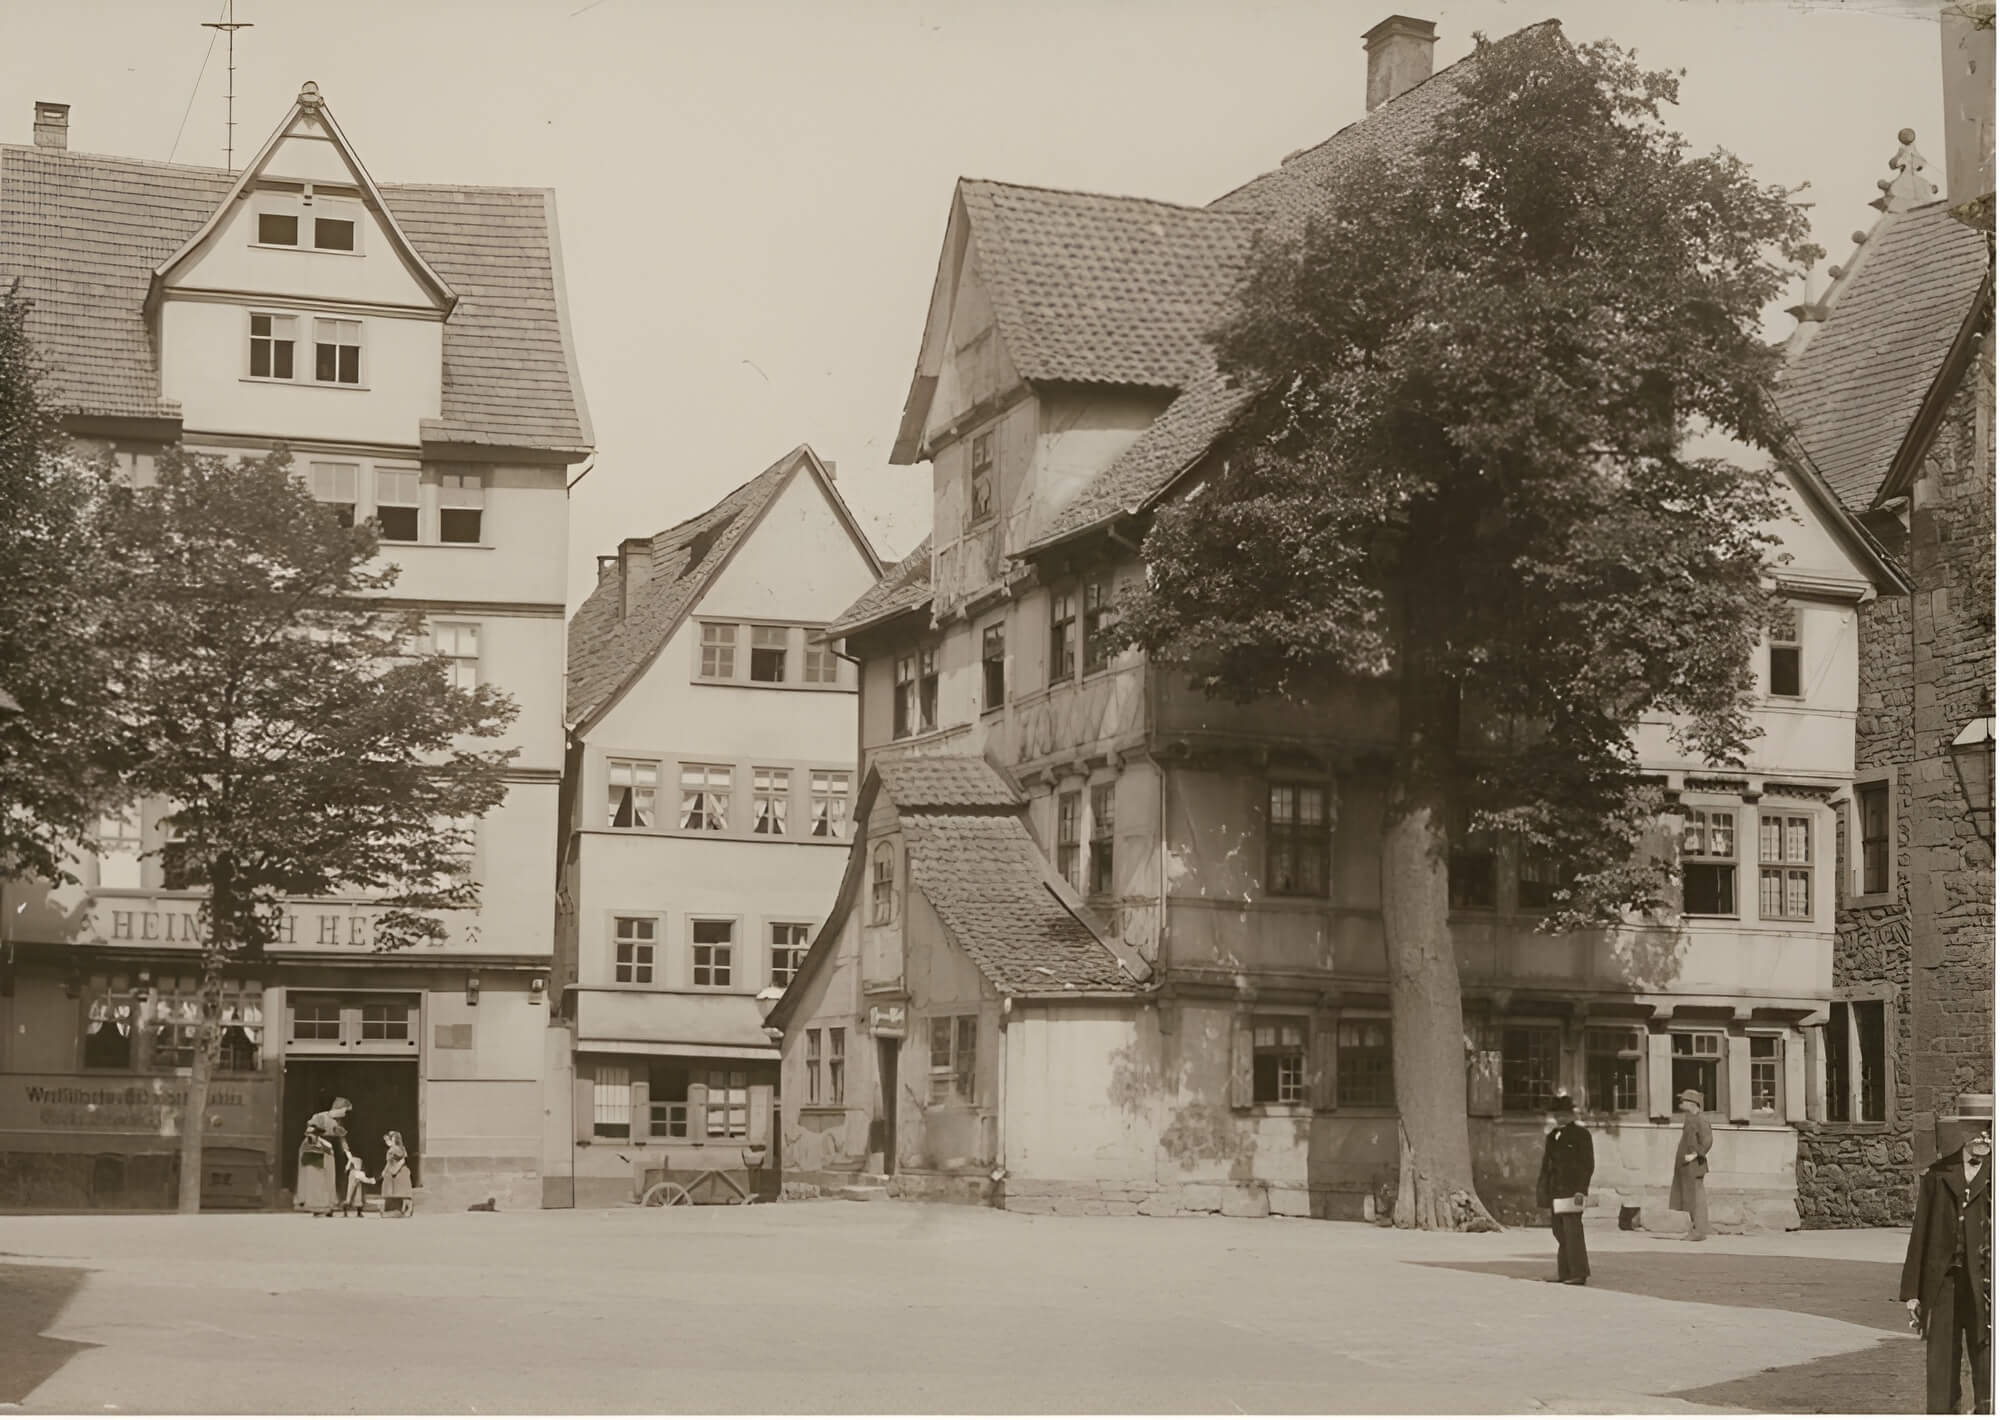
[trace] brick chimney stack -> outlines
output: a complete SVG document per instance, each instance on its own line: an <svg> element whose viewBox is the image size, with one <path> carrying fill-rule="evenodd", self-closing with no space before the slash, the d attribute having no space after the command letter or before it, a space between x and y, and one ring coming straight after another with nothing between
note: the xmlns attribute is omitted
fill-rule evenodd
<svg viewBox="0 0 2000 1420"><path fill-rule="evenodd" d="M33 142L35 146L59 150L67 150L70 104L36 100L34 108Z"/></svg>
<svg viewBox="0 0 2000 1420"><path fill-rule="evenodd" d="M619 545L619 564L621 584L621 620L628 616L651 577L652 567L652 540L648 538L626 538Z"/></svg>
<svg viewBox="0 0 2000 1420"><path fill-rule="evenodd" d="M1944 153L1947 200L1956 206L1995 191L1995 5L1989 0L1965 0L1944 7L1940 19L1943 94L1945 118Z"/></svg>
<svg viewBox="0 0 2000 1420"><path fill-rule="evenodd" d="M1367 59L1366 108L1371 112L1429 78L1432 72L1436 32L1435 23L1400 15L1391 15L1363 35Z"/></svg>

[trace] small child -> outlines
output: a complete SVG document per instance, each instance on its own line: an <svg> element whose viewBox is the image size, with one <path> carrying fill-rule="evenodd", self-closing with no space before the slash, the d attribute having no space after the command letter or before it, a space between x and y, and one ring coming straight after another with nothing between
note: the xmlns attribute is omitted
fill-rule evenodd
<svg viewBox="0 0 2000 1420"><path fill-rule="evenodd" d="M384 1135L386 1150L385 1162L381 1175L381 1188L384 1216L410 1216L411 1196L411 1184L407 1150L399 1132L391 1130Z"/></svg>
<svg viewBox="0 0 2000 1420"><path fill-rule="evenodd" d="M355 1216L365 1216L364 1186L374 1184L376 1180L366 1175L356 1157L349 1153L345 1197L341 1212L345 1215L351 1210Z"/></svg>

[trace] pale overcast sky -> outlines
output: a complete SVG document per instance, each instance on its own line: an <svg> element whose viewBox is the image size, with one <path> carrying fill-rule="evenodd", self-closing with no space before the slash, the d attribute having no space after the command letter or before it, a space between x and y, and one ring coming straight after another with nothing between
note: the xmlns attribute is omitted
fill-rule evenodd
<svg viewBox="0 0 2000 1420"><path fill-rule="evenodd" d="M589 589L594 555L695 513L802 441L838 464L838 480L890 559L907 551L928 529L928 474L886 464L922 327L954 180L962 175L1202 204L1363 115L1363 30L1398 11L1436 21L1438 68L1468 53L1475 30L1497 36L1554 16L1572 39L1616 38L1651 66L1687 70L1677 124L1699 149L1727 146L1769 181L1812 183L1817 240L1842 261L1906 125L1943 183L1939 41L1934 4L1882 0L1006 0L345 0L238 0L238 160L260 148L305 80L315 80L377 181L552 186L557 192L574 336L599 445L594 468L571 498L571 603ZM201 22L221 17L222 0L77 0L10 7L0 26L0 142L30 142L32 99L70 102L74 150L221 165L224 118L224 52Z"/></svg>

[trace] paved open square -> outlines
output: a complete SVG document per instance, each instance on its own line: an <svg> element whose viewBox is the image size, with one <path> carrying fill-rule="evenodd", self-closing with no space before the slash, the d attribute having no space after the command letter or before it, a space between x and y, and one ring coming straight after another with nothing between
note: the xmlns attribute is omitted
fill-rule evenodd
<svg viewBox="0 0 2000 1420"><path fill-rule="evenodd" d="M1921 1348L1904 1329L1895 1291L1903 1235L1885 1231L1796 1233L1685 1244L1641 1233L1593 1232L1591 1286L1546 1286L1554 1249L1546 1231L1428 1237L1361 1225L1279 1220L1032 1217L940 1205L821 1202L734 1208L427 1215L404 1221L257 1215L0 1217L0 1399L33 1411L268 1412L1645 1412L1698 1410L1921 1411Z"/></svg>

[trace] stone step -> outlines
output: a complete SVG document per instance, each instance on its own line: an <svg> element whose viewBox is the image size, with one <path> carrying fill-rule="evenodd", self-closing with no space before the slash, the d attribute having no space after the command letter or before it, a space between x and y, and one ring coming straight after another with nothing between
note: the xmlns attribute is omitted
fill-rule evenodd
<svg viewBox="0 0 2000 1420"><path fill-rule="evenodd" d="M839 1189L838 1196L844 1200L864 1203L880 1201L886 1201L888 1196L886 1188L878 1185L847 1185Z"/></svg>

